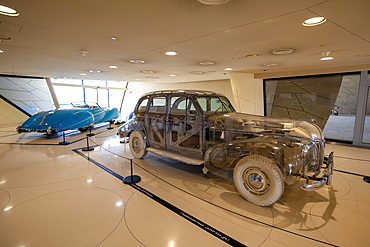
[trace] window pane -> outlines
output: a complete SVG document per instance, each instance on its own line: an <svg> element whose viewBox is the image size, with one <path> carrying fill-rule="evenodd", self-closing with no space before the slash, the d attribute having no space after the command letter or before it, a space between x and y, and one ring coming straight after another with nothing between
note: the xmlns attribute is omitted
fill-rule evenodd
<svg viewBox="0 0 370 247"><path fill-rule="evenodd" d="M141 113L145 112L148 101L148 99L144 99L140 104L138 108L138 112Z"/></svg>
<svg viewBox="0 0 370 247"><path fill-rule="evenodd" d="M187 99L186 97L172 97L171 100L171 107L170 114L181 115L185 115L186 111L186 107Z"/></svg>
<svg viewBox="0 0 370 247"><path fill-rule="evenodd" d="M197 100L199 104L204 112L207 112L207 98L205 97L198 97Z"/></svg>
<svg viewBox="0 0 370 247"><path fill-rule="evenodd" d="M305 120L315 119L316 123L323 131L325 138L335 140L352 141L353 137L355 117L357 106L358 90L360 78L360 73L355 73L351 74L341 74L316 76L298 77L265 80L265 96L266 116Z"/></svg>
<svg viewBox="0 0 370 247"><path fill-rule="evenodd" d="M85 88L85 98L86 102L91 102L96 103L98 102L97 95L97 89L91 88Z"/></svg>
<svg viewBox="0 0 370 247"><path fill-rule="evenodd" d="M149 110L149 112L154 113L159 113L163 114L165 113L166 99L165 97L154 97L152 100Z"/></svg>
<svg viewBox="0 0 370 247"><path fill-rule="evenodd" d="M108 90L106 89L98 89L98 100L97 104L98 103L100 107L108 107Z"/></svg>
<svg viewBox="0 0 370 247"><path fill-rule="evenodd" d="M368 93L366 109L365 113L365 117L363 129L363 133L362 142L370 144L370 87L368 87Z"/></svg>
<svg viewBox="0 0 370 247"><path fill-rule="evenodd" d="M54 85L53 87L57 97L58 101L60 105L60 108L71 108L70 103L80 101L84 101L83 94L83 88L78 87L58 86Z"/></svg>

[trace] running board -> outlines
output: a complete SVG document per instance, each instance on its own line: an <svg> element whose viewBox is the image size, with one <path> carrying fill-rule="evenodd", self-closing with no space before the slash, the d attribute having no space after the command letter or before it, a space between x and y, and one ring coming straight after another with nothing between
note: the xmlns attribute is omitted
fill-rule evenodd
<svg viewBox="0 0 370 247"><path fill-rule="evenodd" d="M197 158L192 157L171 152L151 147L146 148L147 152L148 151L167 158L175 160L192 165L202 165L204 164L204 160Z"/></svg>

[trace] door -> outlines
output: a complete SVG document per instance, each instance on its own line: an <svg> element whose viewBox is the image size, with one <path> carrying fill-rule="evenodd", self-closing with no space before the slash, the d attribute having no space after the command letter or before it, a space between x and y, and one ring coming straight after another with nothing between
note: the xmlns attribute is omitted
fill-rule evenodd
<svg viewBox="0 0 370 247"><path fill-rule="evenodd" d="M358 104L356 115L354 135L354 139L353 143L354 145L365 146L370 147L370 75L369 71L361 71L361 75L358 98Z"/></svg>
<svg viewBox="0 0 370 247"><path fill-rule="evenodd" d="M149 145L153 147L160 148L165 148L165 137L166 115L166 96L154 96L150 101L149 107L145 119L145 124L148 131L147 138L148 136Z"/></svg>
<svg viewBox="0 0 370 247"><path fill-rule="evenodd" d="M201 157L202 153L203 140L202 137L203 130L202 126L202 119L191 98L184 96L178 95L180 96L173 96L169 99L170 107L168 118L168 122L167 129L168 129L166 138L167 142L166 148L170 150L178 152L196 156Z"/></svg>

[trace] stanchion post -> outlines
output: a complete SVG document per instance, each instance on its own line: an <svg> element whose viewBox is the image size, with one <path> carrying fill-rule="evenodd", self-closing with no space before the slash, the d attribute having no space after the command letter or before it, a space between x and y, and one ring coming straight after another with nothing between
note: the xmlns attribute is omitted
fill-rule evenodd
<svg viewBox="0 0 370 247"><path fill-rule="evenodd" d="M90 137L95 135L95 134L91 132L92 128L92 126L90 126L89 130L90 128L90 133L86 135L89 136L90 136Z"/></svg>
<svg viewBox="0 0 370 247"><path fill-rule="evenodd" d="M137 175L133 175L133 163L131 158L130 161L130 167L131 173L128 177L127 175L123 180L123 183L128 184L135 184L141 181L141 177Z"/></svg>
<svg viewBox="0 0 370 247"><path fill-rule="evenodd" d="M89 147L89 140L88 139L89 135L87 133L86 138L87 142L87 146L84 148L82 148L82 151L91 151L95 149L93 147Z"/></svg>
<svg viewBox="0 0 370 247"><path fill-rule="evenodd" d="M110 120L109 123L109 127L106 128L109 130L113 129L112 125L111 127L112 122Z"/></svg>
<svg viewBox="0 0 370 247"><path fill-rule="evenodd" d="M66 143L65 138L65 133L63 130L63 142L59 142L59 145L67 145L71 143L67 141Z"/></svg>

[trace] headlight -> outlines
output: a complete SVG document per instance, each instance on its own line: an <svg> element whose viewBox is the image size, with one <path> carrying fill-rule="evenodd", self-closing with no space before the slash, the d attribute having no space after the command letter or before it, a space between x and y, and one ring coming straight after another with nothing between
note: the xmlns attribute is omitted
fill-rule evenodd
<svg viewBox="0 0 370 247"><path fill-rule="evenodd" d="M305 175L309 175L306 173L317 173L315 172L319 169L318 158L318 151L316 145L310 144L312 145L304 145L301 149L301 158L303 159L304 171Z"/></svg>

